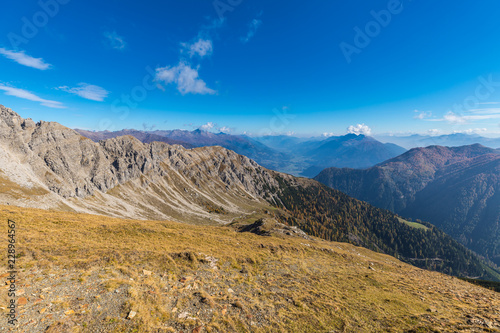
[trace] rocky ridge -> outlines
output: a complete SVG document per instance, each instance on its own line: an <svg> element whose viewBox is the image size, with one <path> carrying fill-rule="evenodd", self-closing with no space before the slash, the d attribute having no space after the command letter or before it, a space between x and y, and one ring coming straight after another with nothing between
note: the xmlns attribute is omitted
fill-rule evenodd
<svg viewBox="0 0 500 333"><path fill-rule="evenodd" d="M170 145L160 142L145 144L130 135L101 141L96 143L57 123L41 121L37 123L30 119L24 119L10 109L0 106L0 155L10 163L0 168L3 174L12 175L18 170L27 170L29 175L20 180L20 187L26 189L35 186L54 199L53 193L57 195L57 204L69 206L73 209L83 208L92 211L92 200L85 200L92 196L96 196L110 202L111 206L127 206L126 211L134 210L131 216L140 218L145 217L164 218L168 216L159 212L157 206L150 215L140 209L129 209L130 201L142 201L136 197L125 204L123 198L120 203L105 197L108 191L119 186L125 186L130 182L138 182L145 188L152 184L166 183L162 187L168 189L178 188L189 196L181 195L180 201L200 201L190 203L196 206L206 206L221 207L225 210L236 212L235 206L227 203L225 198L214 199L210 189L216 187L224 189L228 196L244 197L248 201L260 201L263 193L263 184L272 185L276 183L269 171L261 167L252 160L220 147L208 147L201 149L186 149L178 145ZM24 202L24 206L38 206L39 202L32 203ZM4 192L4 202L12 201L13 194L6 201Z"/></svg>

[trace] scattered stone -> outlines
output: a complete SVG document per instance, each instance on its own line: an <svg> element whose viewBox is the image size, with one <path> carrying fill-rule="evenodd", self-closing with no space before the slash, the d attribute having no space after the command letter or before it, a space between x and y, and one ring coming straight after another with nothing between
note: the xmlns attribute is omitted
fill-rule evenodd
<svg viewBox="0 0 500 333"><path fill-rule="evenodd" d="M192 277L188 276L189 277L184 277L180 279L181 284L182 283L185 283L192 280Z"/></svg>
<svg viewBox="0 0 500 333"><path fill-rule="evenodd" d="M71 330L75 325L75 323L70 320L63 322L59 322L52 325L48 327L48 329L44 332L47 333L55 333L66 332L70 332Z"/></svg>
<svg viewBox="0 0 500 333"><path fill-rule="evenodd" d="M180 313L178 316L179 319L183 319L187 317L188 317L189 313L185 311L185 312Z"/></svg>
<svg viewBox="0 0 500 333"><path fill-rule="evenodd" d="M200 333L202 330L202 326L199 326L195 328L192 330L192 333Z"/></svg>
<svg viewBox="0 0 500 333"><path fill-rule="evenodd" d="M428 312L435 313L437 312L437 309L433 308L435 307L431 307L427 309Z"/></svg>
<svg viewBox="0 0 500 333"><path fill-rule="evenodd" d="M48 309L45 308L43 308L38 311L41 315L42 314Z"/></svg>
<svg viewBox="0 0 500 333"><path fill-rule="evenodd" d="M146 270L143 269L143 274L146 276L151 276L152 275L152 271Z"/></svg>
<svg viewBox="0 0 500 333"><path fill-rule="evenodd" d="M18 300L18 305L26 305L28 301L25 297L20 297Z"/></svg>
<svg viewBox="0 0 500 333"><path fill-rule="evenodd" d="M24 289L20 289L19 291L18 289L15 293L16 298L17 297L22 295L25 294L25 290Z"/></svg>
<svg viewBox="0 0 500 333"><path fill-rule="evenodd" d="M133 319L136 315L137 313L134 311L130 311L127 317L127 319Z"/></svg>
<svg viewBox="0 0 500 333"><path fill-rule="evenodd" d="M66 315L71 315L75 313L74 310L68 310L63 313Z"/></svg>
<svg viewBox="0 0 500 333"><path fill-rule="evenodd" d="M227 291L230 293L234 293L234 290L230 288L229 287Z"/></svg>

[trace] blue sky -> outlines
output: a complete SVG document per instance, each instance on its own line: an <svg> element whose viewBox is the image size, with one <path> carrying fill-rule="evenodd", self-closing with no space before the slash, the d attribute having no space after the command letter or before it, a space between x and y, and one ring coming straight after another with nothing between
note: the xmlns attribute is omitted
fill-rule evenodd
<svg viewBox="0 0 500 333"><path fill-rule="evenodd" d="M56 121L70 127L100 130L198 128L235 133L267 134L294 133L301 135L360 133L431 133L474 132L486 135L500 134L500 19L500 2L485 0L475 4L428 0L352 1L252 1L248 0L114 1L41 0L37 1L7 2L0 14L0 103L12 108L24 117Z"/></svg>

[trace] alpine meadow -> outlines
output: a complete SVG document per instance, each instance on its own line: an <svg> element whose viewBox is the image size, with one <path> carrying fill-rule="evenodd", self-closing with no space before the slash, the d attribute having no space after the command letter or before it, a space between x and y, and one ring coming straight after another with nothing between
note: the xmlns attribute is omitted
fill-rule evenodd
<svg viewBox="0 0 500 333"><path fill-rule="evenodd" d="M363 3L346 1L180 0L111 1L30 0L4 3L0 23L0 332L88 333L219 333L234 332L349 333L500 332L500 47L494 42L500 34L500 4L492 0L470 3L399 0L379 0Z"/></svg>

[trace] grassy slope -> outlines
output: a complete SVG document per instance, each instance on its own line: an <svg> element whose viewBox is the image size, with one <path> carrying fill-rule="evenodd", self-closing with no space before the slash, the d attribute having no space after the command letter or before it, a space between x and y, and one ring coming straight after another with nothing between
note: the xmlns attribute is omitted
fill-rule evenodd
<svg viewBox="0 0 500 333"><path fill-rule="evenodd" d="M404 219L398 217L398 220L403 223L407 224L407 225L417 229L428 230L429 228L422 224L415 222L411 222Z"/></svg>
<svg viewBox="0 0 500 333"><path fill-rule="evenodd" d="M297 186L278 176L282 190L279 195L287 214L278 217L285 223L298 226L309 234L328 240L347 242L364 246L372 250L389 254L420 267L462 277L469 277L500 281L500 274L491 268L486 269L486 264L476 255L452 238L433 226L427 225L428 229L416 228L401 221L398 216L391 212L371 206L367 203L351 198L340 192L313 181L303 179L303 186Z"/></svg>
<svg viewBox="0 0 500 333"><path fill-rule="evenodd" d="M68 327L65 331L147 332L152 331L171 332L190 331L198 327L210 332L380 332L400 332L412 329L423 332L434 330L449 331L500 324L498 294L442 274L421 270L390 257L348 244L281 236L263 237L247 233L238 233L227 227L195 226L169 222L121 220L100 216L0 206L0 221L15 219L18 224L17 237L22 255L18 262L21 268L20 287L26 289L26 295L35 294L22 309L21 326L31 332ZM6 304L6 288L0 291L0 304ZM70 295L56 294L69 283ZM130 310L138 311L133 320L124 319ZM6 236L6 223L0 222L0 233ZM0 249L6 249L6 237L0 237ZM0 317L0 327L5 326L5 316ZM145 275L144 269L152 271L152 276ZM6 251L2 250L2 263L6 258ZM44 291L47 285L52 287L51 291Z"/></svg>

